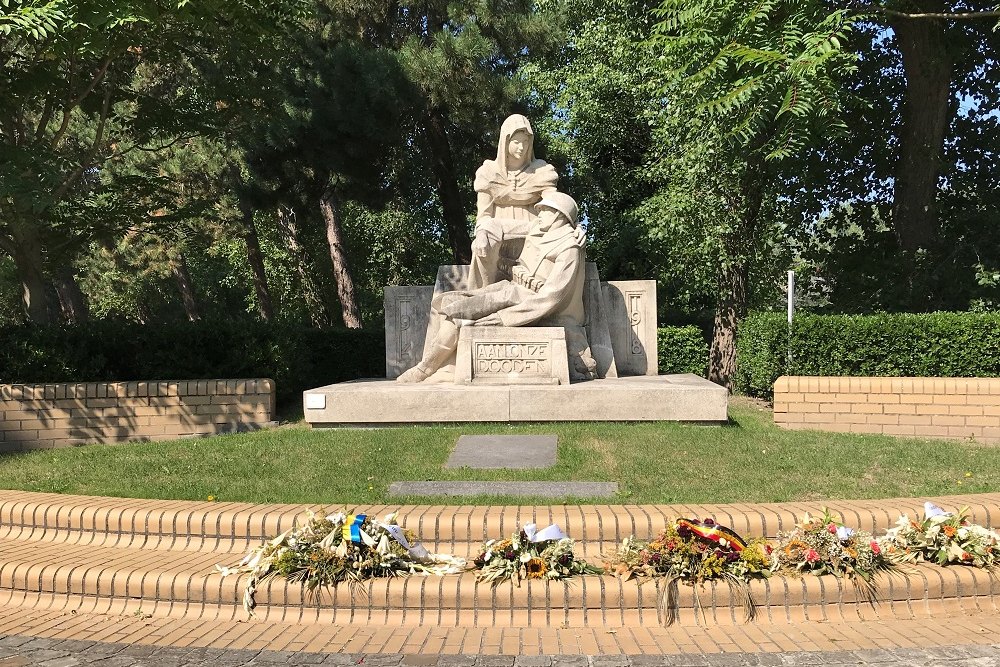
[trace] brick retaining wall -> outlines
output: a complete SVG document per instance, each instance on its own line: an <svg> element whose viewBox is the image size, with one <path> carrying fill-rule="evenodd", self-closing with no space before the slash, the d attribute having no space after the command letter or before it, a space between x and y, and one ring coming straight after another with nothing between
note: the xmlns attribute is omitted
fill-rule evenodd
<svg viewBox="0 0 1000 667"><path fill-rule="evenodd" d="M139 440L162 440L259 428L273 420L275 384L271 379L229 379L223 380L70 383L66 384L0 384L0 452L53 448L93 443L106 443Z"/></svg>
<svg viewBox="0 0 1000 667"><path fill-rule="evenodd" d="M777 425L787 428L927 437L970 438L987 443L1000 444L1000 378L948 378L824 377L782 376L774 384L774 420Z"/></svg>

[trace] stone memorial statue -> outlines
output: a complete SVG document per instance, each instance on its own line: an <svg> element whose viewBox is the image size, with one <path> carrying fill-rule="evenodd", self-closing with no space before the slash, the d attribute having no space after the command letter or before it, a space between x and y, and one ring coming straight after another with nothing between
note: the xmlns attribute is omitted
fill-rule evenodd
<svg viewBox="0 0 1000 667"><path fill-rule="evenodd" d="M526 117L512 114L502 125L495 159L486 160L476 173L477 212L471 264L439 266L434 285L387 286L385 293L386 378L343 382L306 391L303 398L305 420L314 427L414 423L680 420L723 424L727 419L728 390L691 374L658 376L656 282L651 280L601 280L597 265L586 261L585 234L578 223L578 202L557 189L558 175L553 167L534 156L532 127Z"/></svg>
<svg viewBox="0 0 1000 667"><path fill-rule="evenodd" d="M577 232L578 206L571 196L553 191L545 195L535 207L521 253L511 268L511 278L491 283L476 289L454 291L443 294L432 309L431 317L437 319L436 335L419 363L398 377L397 381L405 383L421 382L430 378L455 357L461 326L487 326L520 327L532 325L564 328L571 380L585 380L594 378L596 364L591 354L586 332L583 296L585 269L584 241Z"/></svg>
<svg viewBox="0 0 1000 667"><path fill-rule="evenodd" d="M532 128L526 116L516 114L508 117L501 126L496 160L486 160L475 174L474 188L477 193L477 213L474 239L472 245L473 256L468 283L469 290L483 287L503 278L519 254L519 243L526 236L535 216L534 206L546 195L556 191L558 175L555 169L544 161L534 157Z"/></svg>

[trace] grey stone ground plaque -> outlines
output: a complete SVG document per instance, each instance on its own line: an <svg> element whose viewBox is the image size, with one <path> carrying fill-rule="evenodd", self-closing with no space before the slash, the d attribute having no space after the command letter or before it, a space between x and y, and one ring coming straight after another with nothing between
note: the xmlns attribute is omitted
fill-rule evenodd
<svg viewBox="0 0 1000 667"><path fill-rule="evenodd" d="M551 481L535 482L462 481L456 482L433 481L406 481L389 484L389 496L456 496L499 495L552 498L612 498L618 493L618 484L613 482L555 482Z"/></svg>
<svg viewBox="0 0 1000 667"><path fill-rule="evenodd" d="M445 466L447 468L459 468L463 467L483 469L513 468L511 469L544 468L556 465L557 435L461 435Z"/></svg>

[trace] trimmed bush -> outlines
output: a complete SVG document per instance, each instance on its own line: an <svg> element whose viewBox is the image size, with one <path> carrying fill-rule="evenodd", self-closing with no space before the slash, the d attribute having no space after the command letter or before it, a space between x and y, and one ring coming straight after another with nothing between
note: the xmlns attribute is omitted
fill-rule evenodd
<svg viewBox="0 0 1000 667"><path fill-rule="evenodd" d="M858 316L803 315L796 318L789 338L784 315L766 314L749 317L741 327L738 343L737 390L750 395L771 396L775 379L781 375L854 376L991 377L1000 377L1000 313L940 313L923 314L885 314ZM786 339L791 349L791 362L786 361Z"/></svg>
<svg viewBox="0 0 1000 667"><path fill-rule="evenodd" d="M241 321L209 321L148 325L106 320L70 326L41 327L26 325L0 326L0 383L162 380L207 378L268 377L276 380L279 402L298 401L302 390L361 377L384 377L385 361L384 332L380 329L351 330L341 329L319 330L305 327ZM706 374L708 346L697 326L659 328L658 333L659 372Z"/></svg>
<svg viewBox="0 0 1000 667"><path fill-rule="evenodd" d="M702 376L706 376L709 349L701 331L696 326L680 326L658 328L658 368L660 373L668 374L679 373L692 373Z"/></svg>
<svg viewBox="0 0 1000 667"><path fill-rule="evenodd" d="M160 380L211 378L265 377L275 379L279 406L284 407L300 403L302 390L361 377L385 377L384 331L380 330L318 329L240 321L201 322L148 325L110 321L98 321L76 326L17 326L0 328L0 383Z"/></svg>
<svg viewBox="0 0 1000 667"><path fill-rule="evenodd" d="M786 373L788 326L785 314L773 313L756 313L748 316L740 326L737 338L737 366L733 389L738 393L760 397L770 397L773 393L773 384L778 377Z"/></svg>

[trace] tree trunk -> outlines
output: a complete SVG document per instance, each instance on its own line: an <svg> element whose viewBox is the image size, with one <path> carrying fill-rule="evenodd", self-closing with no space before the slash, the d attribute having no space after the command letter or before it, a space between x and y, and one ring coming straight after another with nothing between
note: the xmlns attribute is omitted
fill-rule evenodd
<svg viewBox="0 0 1000 667"><path fill-rule="evenodd" d="M953 65L948 49L944 22L936 20L916 20L896 19L892 24L901 53L906 79L906 87L902 110L902 126L900 136L900 154L895 173L894 185L893 224L901 248L911 252L932 246L938 235L936 200L944 143L948 126L951 82ZM919 11L940 12L946 9L943 0L923 0L919 4Z"/></svg>
<svg viewBox="0 0 1000 667"><path fill-rule="evenodd" d="M731 390L736 370L736 336L739 325L747 315L748 301L747 284L748 266L743 262L721 268L718 277L720 298L715 311L713 334L710 352L709 375L708 379Z"/></svg>
<svg viewBox="0 0 1000 667"><path fill-rule="evenodd" d="M259 239L253 218L253 209L248 205L241 203L240 208L242 215L243 233L246 246L248 263L251 269L259 313L264 321L271 321L274 316L273 305L267 281L266 273L259 242Z"/></svg>
<svg viewBox="0 0 1000 667"><path fill-rule="evenodd" d="M459 264L471 264L471 243L466 212L458 185L453 156L446 130L446 119L440 111L431 111L428 115L425 129L431 152L432 166L436 181L438 193L442 205L444 221L448 234L455 262Z"/></svg>
<svg viewBox="0 0 1000 667"><path fill-rule="evenodd" d="M756 255L760 237L760 214L763 200L765 184L769 178L767 166L760 152L761 146L756 146L755 150L748 159L738 185L738 193L732 198L731 205L734 211L740 218L732 230L721 239L727 261L720 265L717 276L718 286L718 299L715 315L709 363L709 380L723 386L732 391L737 367L736 338L739 327L747 315L749 302L749 276L751 263ZM769 136L770 132L761 135Z"/></svg>
<svg viewBox="0 0 1000 667"><path fill-rule="evenodd" d="M68 323L77 324L87 321L89 317L89 311L85 297L76 280L75 271L71 265L64 265L57 271L54 284L59 301L63 319Z"/></svg>
<svg viewBox="0 0 1000 667"><path fill-rule="evenodd" d="M333 267L338 296L342 309L342 315L345 326L350 329L362 329L362 322L361 313L357 303L356 292L353 278L350 272L343 240L338 203L335 194L328 188L320 198L320 207L325 223L330 255Z"/></svg>
<svg viewBox="0 0 1000 667"><path fill-rule="evenodd" d="M201 319L198 309L192 282L183 253L179 253L175 259L171 262L171 269L178 286L185 312L189 321L197 321Z"/></svg>
<svg viewBox="0 0 1000 667"><path fill-rule="evenodd" d="M11 225L11 255L15 264L16 272L22 286L22 303L29 322L36 324L50 324L52 320L47 289L48 284L44 272L41 238L36 230L29 227Z"/></svg>
<svg viewBox="0 0 1000 667"><path fill-rule="evenodd" d="M318 287L311 273L311 263L308 258L306 250L301 244L299 240L297 225L294 212L287 212L279 210L278 215L279 228L283 233L291 254L295 261L296 267L311 323L318 328L330 327L331 321Z"/></svg>

